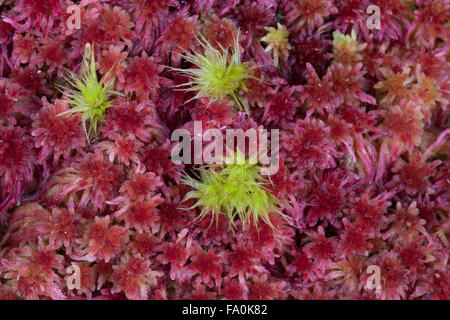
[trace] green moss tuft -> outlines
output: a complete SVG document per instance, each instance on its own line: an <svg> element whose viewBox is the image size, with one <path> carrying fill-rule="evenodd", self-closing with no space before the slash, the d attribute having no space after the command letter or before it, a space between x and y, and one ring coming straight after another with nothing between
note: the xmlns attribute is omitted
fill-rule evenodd
<svg viewBox="0 0 450 320"><path fill-rule="evenodd" d="M216 49L201 35L198 40L205 53L196 52L183 55L184 59L196 66L198 68L186 69L173 69L186 75L193 80L189 82L176 87L188 87L182 89L185 91L197 91L197 93L190 101L204 97L208 97L211 103L225 99L230 99L234 101L238 109L248 111L248 106L240 95L240 91L249 92L244 80L253 78L252 71L255 67L251 66L248 62L241 62L239 43L239 32L234 40L234 46L230 51L220 46L220 50Z"/></svg>
<svg viewBox="0 0 450 320"><path fill-rule="evenodd" d="M244 228L251 223L257 224L261 220L274 228L269 217L272 213L283 215L280 208L280 204L277 198L268 191L265 186L270 182L260 174L261 167L246 160L242 154L236 152L234 164L214 165L206 166L199 169L199 175L198 179L187 176L183 176L183 183L195 189L187 194L184 201L191 199L196 199L197 201L191 208L201 207L201 213L197 219L201 219L210 213L212 214L212 219L217 218L219 214L225 215L230 220L230 225L235 226L234 220L239 219L242 221Z"/></svg>
<svg viewBox="0 0 450 320"><path fill-rule="evenodd" d="M83 121L83 125L88 142L93 134L97 134L98 126L104 119L106 111L111 105L110 98L115 95L123 95L119 92L113 91L114 79L110 72L106 73L99 81L97 77L94 49L88 42L85 48L80 74L79 76L67 69L67 75L65 78L71 87L60 86L61 91L66 97L66 101L72 108L58 115L73 113L80 113Z"/></svg>

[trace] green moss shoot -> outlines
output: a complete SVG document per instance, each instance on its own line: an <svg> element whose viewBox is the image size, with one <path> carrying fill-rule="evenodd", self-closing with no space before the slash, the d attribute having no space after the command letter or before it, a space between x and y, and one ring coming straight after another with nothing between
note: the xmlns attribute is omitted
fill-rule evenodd
<svg viewBox="0 0 450 320"><path fill-rule="evenodd" d="M196 91L197 93L190 101L204 97L208 97L210 101L209 104L225 99L230 99L234 101L237 109L248 111L248 107L244 100L240 95L240 92L248 92L245 82L246 79L253 78L252 71L255 67L246 62L241 61L239 45L239 33L237 33L231 52L220 45L218 50L202 36L198 37L198 41L203 49L203 54L199 52L195 52L183 55L183 58L197 67L190 69L173 69L184 74L192 79L190 82L176 86L179 87L185 87L183 91Z"/></svg>
<svg viewBox="0 0 450 320"><path fill-rule="evenodd" d="M212 165L200 167L198 179L184 175L182 182L194 189L186 195L184 201L195 198L196 202L191 208L201 207L201 212L197 219L202 219L210 213L212 214L211 223L221 214L228 218L231 226L235 227L235 220L240 219L244 228L252 222L256 227L261 220L274 228L269 218L270 214L275 213L283 215L280 208L280 204L277 198L269 192L265 186L270 182L261 175L259 165L249 163L241 153L236 153L234 164Z"/></svg>
<svg viewBox="0 0 450 320"><path fill-rule="evenodd" d="M99 81L97 77L94 49L88 42L85 48L80 74L80 76L67 69L66 81L70 84L70 87L62 86L60 88L61 92L65 95L66 101L72 108L60 114L61 115L72 113L80 113L88 142L97 132L99 123L103 122L106 111L111 105L111 97L115 95L123 95L119 92L113 91L114 79L111 72L107 72Z"/></svg>

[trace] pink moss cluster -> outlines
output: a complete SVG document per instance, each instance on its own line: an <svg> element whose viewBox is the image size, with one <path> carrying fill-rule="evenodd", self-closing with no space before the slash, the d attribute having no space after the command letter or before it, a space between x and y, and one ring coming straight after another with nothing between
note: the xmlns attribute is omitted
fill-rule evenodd
<svg viewBox="0 0 450 320"><path fill-rule="evenodd" d="M449 242L450 181L449 76L450 4L448 0L363 1L349 0L184 0L84 0L78 3L59 0L5 0L0 9L0 299L450 299ZM190 209L192 202L182 202L189 188L181 183L181 175L195 168L171 162L171 133L178 128L192 128L194 120L202 120L204 128L232 129L263 128L280 130L280 167L268 189L287 205L282 208L289 221L275 214L271 218L274 229L264 223L244 229L239 221L234 231L223 216L211 226L209 219L195 220L202 208ZM239 92L250 107L249 114L233 111L233 101L217 101L209 105L208 98L189 101L193 95L173 88L190 80L172 68L192 68L180 54L201 50L196 35L201 34L215 46L231 47L239 29L242 59L257 67L246 82L249 92ZM59 115L70 108L57 87L64 84L65 68L78 73L86 43L94 44L98 75L111 71L116 78L115 89L125 95L114 100L95 138L87 142L79 113ZM278 65L261 38L280 23L289 31L289 46L284 46ZM349 37L353 29L357 36L357 51L334 49L333 34L336 30ZM381 11L381 29L368 29L366 8L377 4ZM67 7L74 4L80 6L80 30L67 27ZM379 266L381 283L379 290L367 288L369 266ZM80 288L68 289L69 266L76 266L81 272Z"/></svg>

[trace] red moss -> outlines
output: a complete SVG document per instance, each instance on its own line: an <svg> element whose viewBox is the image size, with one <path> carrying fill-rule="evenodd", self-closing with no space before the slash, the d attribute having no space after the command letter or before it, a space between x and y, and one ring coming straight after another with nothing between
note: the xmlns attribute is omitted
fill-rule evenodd
<svg viewBox="0 0 450 320"><path fill-rule="evenodd" d="M448 103L448 101L443 101L442 93L441 93L439 85L434 79L427 76L421 72L420 64L416 70L417 84L413 87L412 94L415 99L421 99L421 105L424 110L424 114L427 115L430 109L431 109L439 102Z"/></svg>
<svg viewBox="0 0 450 320"><path fill-rule="evenodd" d="M336 6L338 9L339 13L333 23L336 29L338 29L343 33L347 34L353 30L358 34L363 33L366 38L369 31L366 26L368 17L366 11L366 9L369 5L367 0L362 1L360 0L342 0L340 1L336 1Z"/></svg>
<svg viewBox="0 0 450 320"><path fill-rule="evenodd" d="M375 127L377 120L378 116L378 112L372 111L367 112L365 107L361 107L357 104L349 104L340 107L336 112L345 122L350 124L353 126L353 130L358 133L371 132L379 132L380 130Z"/></svg>
<svg viewBox="0 0 450 320"><path fill-rule="evenodd" d="M185 240L185 237L187 230L183 230L179 235L178 233L178 238L176 242L163 242L157 249L162 252L157 258L163 265L170 264L170 279L173 280L177 279L182 280L189 276L184 272L183 267L188 260L192 253L191 243L190 239Z"/></svg>
<svg viewBox="0 0 450 320"><path fill-rule="evenodd" d="M450 196L448 106L450 100L448 34L448 0L360 0L216 0L145 0L81 1L81 29L68 26L70 1L5 0L1 8L0 35L0 299L422 299L449 299L448 242ZM192 131L194 121L203 121L203 129L281 129L279 169L264 187L279 200L286 219L276 214L269 214L274 229L265 224L246 228L238 221L234 231L229 228L227 218L195 220L199 210L183 199L190 188L179 183L183 169L190 175L197 169L188 164L176 165L171 160L171 132L182 127ZM185 77L169 66L185 69L192 66L181 57L189 51L202 51L195 36L203 35L216 49L233 47L239 26L240 57L252 65L252 78L245 81L248 92L237 92L249 109L237 114L228 100L210 104L206 97L185 103L193 96L175 87L186 82ZM78 74L86 43L95 49L97 76L117 77L113 90L122 93L107 111L99 135L87 145L78 115L59 115L70 109L57 92L65 67ZM268 28L282 24L289 32L288 51L277 69L262 44ZM356 31L359 48L331 47L335 30L347 35ZM381 29L368 30L368 5L378 5L381 10ZM380 266L381 289L368 290L369 266ZM81 268L81 288L68 290L67 281L72 279L68 266Z"/></svg>
<svg viewBox="0 0 450 320"><path fill-rule="evenodd" d="M145 202L141 201L135 202L130 204L127 210L121 217L125 222L125 226L129 229L133 228L139 233L145 232L150 233L150 232L154 233L158 231L159 227L158 220L159 222L159 217L157 214L158 210L156 208L162 201L162 199L156 196L151 199Z"/></svg>
<svg viewBox="0 0 450 320"><path fill-rule="evenodd" d="M8 23L2 20L0 22L0 43L3 45L7 44L10 40L13 35L13 27Z"/></svg>
<svg viewBox="0 0 450 320"><path fill-rule="evenodd" d="M192 212L185 210L180 205L181 200L179 196L176 196L173 201L167 200L161 204L161 209L159 213L160 218L161 230L161 236L168 234L173 238L175 236L175 232L179 232L189 224L191 219L193 219Z"/></svg>
<svg viewBox="0 0 450 320"><path fill-rule="evenodd" d="M306 63L306 67L309 73L309 74L305 76L307 84L300 86L301 90L301 100L307 108L307 117L310 117L314 112L318 112L322 116L326 110L329 114L340 104L333 90L333 84L331 80L331 74L329 71L321 80L310 63Z"/></svg>
<svg viewBox="0 0 450 320"><path fill-rule="evenodd" d="M331 300L335 299L336 295L336 290L331 290L325 286L324 282L319 282L309 287L300 287L299 290L295 289L291 291L292 297L293 295L296 299L303 300Z"/></svg>
<svg viewBox="0 0 450 320"><path fill-rule="evenodd" d="M438 80L442 80L446 79L447 75L446 70L449 66L449 62L445 58L445 51L442 49L433 50L422 48L420 53L412 53L413 56L416 56L418 63L421 67L421 71L428 77Z"/></svg>
<svg viewBox="0 0 450 320"><path fill-rule="evenodd" d="M235 279L231 279L233 280L225 281L224 287L221 291L221 293L226 299L231 300L238 300L247 299L247 293L248 289L247 289Z"/></svg>
<svg viewBox="0 0 450 320"><path fill-rule="evenodd" d="M282 298L286 297L285 288L285 281L279 281L273 282L269 280L267 276L263 276L258 278L254 278L253 282L249 286L249 293L248 295L250 300L273 300Z"/></svg>
<svg viewBox="0 0 450 320"><path fill-rule="evenodd" d="M126 69L126 65L125 60L128 54L127 52L122 52L123 47L110 45L108 48L102 51L102 56L99 60L99 71L103 74L110 72L118 78L120 82L125 82L124 74Z"/></svg>
<svg viewBox="0 0 450 320"><path fill-rule="evenodd" d="M168 20L168 26L162 33L156 44L157 52L160 57L164 57L164 61L168 61L169 55L172 67L179 67L182 59L181 54L190 50L195 50L198 45L197 37L199 36L198 32L200 28L197 16L188 16L187 10L182 10L177 13L175 17Z"/></svg>
<svg viewBox="0 0 450 320"><path fill-rule="evenodd" d="M70 253L75 242L81 235L81 217L66 209L54 208L48 211L35 202L30 202L18 207L14 212L9 222L9 227L7 235L4 241L7 240L9 245L13 247L20 246L26 243L37 243L39 239L47 241L49 249L59 249L63 247Z"/></svg>
<svg viewBox="0 0 450 320"><path fill-rule="evenodd" d="M338 156L338 153L328 139L329 135L329 129L322 121L315 119L307 119L305 120L298 120L291 134L282 134L281 142L282 150L285 155L285 160L287 164L296 168L296 170L307 170L317 166L320 170L336 166L333 157Z"/></svg>
<svg viewBox="0 0 450 320"><path fill-rule="evenodd" d="M382 283L379 298L383 299L393 299L397 300L400 299L405 298L408 286L407 273L406 269L402 266L398 257L394 252L389 252L385 251L372 259L370 261L371 264L380 267L381 283Z"/></svg>
<svg viewBox="0 0 450 320"><path fill-rule="evenodd" d="M323 271L329 267L335 254L337 254L337 245L336 240L332 237L326 237L323 227L319 226L317 230L318 231L308 232L308 238L307 242L304 247L304 252L307 254L308 258L312 259L317 266L315 266Z"/></svg>
<svg viewBox="0 0 450 320"><path fill-rule="evenodd" d="M99 23L100 27L104 30L107 36L111 38L114 42L118 42L119 39L126 40L131 40L134 34L132 30L134 25L126 11L117 6L111 7L105 4L99 11Z"/></svg>
<svg viewBox="0 0 450 320"><path fill-rule="evenodd" d="M167 84L167 79L163 79L159 75L165 67L158 64L158 59L154 57L148 57L146 53L144 52L141 57L131 57L125 77L125 81L122 85L126 94L134 92L136 95L139 101L145 101L149 99L154 99L156 98L161 86Z"/></svg>
<svg viewBox="0 0 450 320"><path fill-rule="evenodd" d="M261 36L264 32L264 27L268 26L272 23L275 13L271 7L264 5L264 3L260 3L247 0L244 0L238 7L234 9L234 14L236 17L239 26L248 37L248 43L252 42L254 37Z"/></svg>
<svg viewBox="0 0 450 320"><path fill-rule="evenodd" d="M113 144L106 141L100 143L96 146L101 150L105 151L109 156L109 160L113 163L117 157L117 162L121 163L128 166L132 163L139 164L138 152L144 144L142 143L131 136L126 137L116 137Z"/></svg>
<svg viewBox="0 0 450 320"><path fill-rule="evenodd" d="M315 176L311 189L311 193L307 202L311 207L307 214L306 221L309 227L317 224L319 220L324 220L326 224L330 223L336 227L340 227L339 219L342 215L342 209L343 209L347 199L352 195L353 184L356 182L354 177L348 172L343 169L339 170L321 172L319 176Z"/></svg>
<svg viewBox="0 0 450 320"><path fill-rule="evenodd" d="M330 133L333 139L337 142L343 143L347 145L351 145L352 143L352 133L353 125L350 123L348 123L344 120L334 115L330 115L327 120L327 124L329 125L330 129Z"/></svg>
<svg viewBox="0 0 450 320"><path fill-rule="evenodd" d="M136 31L141 35L143 43L145 47L152 46L159 31L168 24L166 20L169 14L169 8L177 3L173 0L131 0L127 5L133 14L133 20L135 21Z"/></svg>
<svg viewBox="0 0 450 320"><path fill-rule="evenodd" d="M111 277L113 272L113 261L111 261L107 263L103 261L96 261L96 262L93 267L95 271L98 275L97 282L97 288L102 288L107 280L110 280Z"/></svg>
<svg viewBox="0 0 450 320"><path fill-rule="evenodd" d="M280 79L268 79L262 68L258 67L252 71L252 78L247 79L245 82L248 90L245 96L245 100L249 105L254 106L262 106L266 103L269 98L269 94L273 91L271 85L279 86L280 84Z"/></svg>
<svg viewBox="0 0 450 320"><path fill-rule="evenodd" d="M209 98L200 98L196 104L195 108L191 111L193 120L202 121L203 131L210 127L212 128L219 127L226 125L230 125L232 123L234 102L227 100L221 100L216 102L210 103Z"/></svg>
<svg viewBox="0 0 450 320"><path fill-rule="evenodd" d="M5 300L18 300L19 298L19 296L14 292L13 292L12 288L9 287L5 285L1 284L0 287L0 299Z"/></svg>
<svg viewBox="0 0 450 320"><path fill-rule="evenodd" d="M289 58L290 71L289 78L295 84L303 83L307 78L307 73L311 74L310 70L307 66L309 63L317 73L319 77L322 77L326 72L332 56L330 52L332 41L318 32L311 36L302 30L297 37L291 37L290 41L292 48Z"/></svg>
<svg viewBox="0 0 450 320"><path fill-rule="evenodd" d="M48 92L48 89L44 88L47 81L43 78L43 74L39 72L35 69L30 67L28 67L21 69L15 69L15 80L22 86L32 94L36 94L44 92Z"/></svg>
<svg viewBox="0 0 450 320"><path fill-rule="evenodd" d="M230 264L229 276L232 277L238 275L240 280L244 278L245 274L251 272L256 267L258 255L253 249L252 247L241 244L232 245L232 249L227 258Z"/></svg>
<svg viewBox="0 0 450 320"><path fill-rule="evenodd" d="M283 0L282 3L288 26L296 30L306 27L311 32L316 27L318 27L324 24L326 18L333 14L337 13L337 9L334 5L334 0L297 0L293 1Z"/></svg>
<svg viewBox="0 0 450 320"><path fill-rule="evenodd" d="M154 236L150 236L146 233L137 233L131 238L132 240L127 245L132 249L133 256L138 254L144 258L148 258L154 256L157 252L156 248L161 245L161 240Z"/></svg>
<svg viewBox="0 0 450 320"><path fill-rule="evenodd" d="M31 202L32 203L27 203L15 209L9 221L8 231L3 241L7 241L10 246L15 247L23 245L28 242L30 243L37 242L38 238L41 237L46 240L48 239L52 227L51 222L51 213L37 203Z"/></svg>
<svg viewBox="0 0 450 320"><path fill-rule="evenodd" d="M246 241L253 246L255 250L260 252L265 259L270 263L274 263L274 258L278 255L273 252L281 249L282 233L283 230L274 231L268 224L262 224L257 226L252 225L247 231L246 229L247 234L245 235ZM273 222L271 221L277 228L283 225L283 223L279 223L272 217Z"/></svg>
<svg viewBox="0 0 450 320"><path fill-rule="evenodd" d="M293 205L297 205L295 199L293 195L299 193L303 190L303 181L297 179L299 178L292 175L285 166L284 159L280 157L279 168L277 172L270 177L272 183L266 187L279 199L289 199Z"/></svg>
<svg viewBox="0 0 450 320"><path fill-rule="evenodd" d="M371 194L372 193L368 190L352 201L349 212L355 219L355 225L360 226L363 230L372 231L378 231L386 225L387 219L384 215L391 203L386 200L392 195L386 194L381 194L375 197Z"/></svg>
<svg viewBox="0 0 450 320"><path fill-rule="evenodd" d="M76 32L74 39L71 43L72 51L73 58L78 58L84 51L86 44L96 44L97 48L97 52L101 48L107 47L110 43L110 38L106 33L100 26L98 20L98 13L94 17L90 17L91 20L85 22L82 20L81 28Z"/></svg>
<svg viewBox="0 0 450 320"><path fill-rule="evenodd" d="M436 268L430 270L425 274L423 273L419 274L419 278L414 292L411 296L414 298L418 298L430 300L447 300L450 295L450 272L447 270L443 270Z"/></svg>
<svg viewBox="0 0 450 320"><path fill-rule="evenodd" d="M437 270L432 273L434 273L432 277L432 298L438 300L447 300L450 296L450 273L448 270L446 271Z"/></svg>
<svg viewBox="0 0 450 320"><path fill-rule="evenodd" d="M42 191L42 195L48 203L60 203L66 200L74 201L78 208L87 212L94 213L105 208L106 201L112 199L116 192L119 185L122 174L120 167L109 162L100 153L88 154L83 162L79 160L66 169L62 169L52 176L44 186Z"/></svg>
<svg viewBox="0 0 450 320"><path fill-rule="evenodd" d="M42 101L44 106L37 115L33 125L32 137L35 137L35 147L40 149L38 160L41 165L50 158L55 165L61 158L69 159L74 151L79 153L86 144L85 136L81 122L80 116L76 114L68 114L60 117L60 113L69 110L69 106L63 101L57 99L52 105L44 98Z"/></svg>
<svg viewBox="0 0 450 320"><path fill-rule="evenodd" d="M281 125L294 120L294 116L299 105L296 99L292 95L294 91L292 88L289 88L283 92L278 92L273 95L266 105L263 116L263 120L266 124L271 123Z"/></svg>
<svg viewBox="0 0 450 320"><path fill-rule="evenodd" d="M427 252L430 251L423 243L420 237L416 240L420 240L411 243L403 247L399 252L399 254L402 264L409 267L410 273L410 278L417 278L417 272L421 273L424 268L426 263L434 259L434 257Z"/></svg>
<svg viewBox="0 0 450 320"><path fill-rule="evenodd" d="M120 264L113 266L113 275L112 273L113 287L110 292L113 293L124 292L127 298L133 300L139 300L148 299L150 288L156 286L158 277L162 275L160 272L153 271L150 267L150 261L139 256L134 256L124 255L121 259Z"/></svg>
<svg viewBox="0 0 450 320"><path fill-rule="evenodd" d="M231 232L228 227L229 225L229 220L222 215L217 217L217 221L211 221L211 217L206 217L196 223L192 231L192 236L204 246L208 246L212 244L219 246L231 242L230 235Z"/></svg>
<svg viewBox="0 0 450 320"><path fill-rule="evenodd" d="M13 50L11 59L14 65L25 64L29 62L33 52L36 46L35 44L35 40L32 34L28 33L24 35L18 34L14 35L13 40Z"/></svg>
<svg viewBox="0 0 450 320"><path fill-rule="evenodd" d="M286 270L290 276L295 274L295 272L298 276L302 276L304 280L311 279L309 280L314 280L316 277L314 273L314 265L311 259L301 250L298 247L297 250L293 252L293 262L286 267Z"/></svg>
<svg viewBox="0 0 450 320"><path fill-rule="evenodd" d="M409 84L412 82L412 78L410 76L410 69L408 68L403 69L401 73L396 73L389 69L381 68L380 71L385 79L377 83L373 88L379 89L379 91L386 94L379 103L388 106L394 103L398 103L402 99L407 97L409 92L410 88Z"/></svg>
<svg viewBox="0 0 450 320"><path fill-rule="evenodd" d="M168 176L178 182L181 176L180 170L182 167L182 165L175 165L172 161L168 161L171 156L171 150L168 141L160 146L153 144L144 149L143 154L143 162L146 166L147 170L155 173L161 177Z"/></svg>
<svg viewBox="0 0 450 320"><path fill-rule="evenodd" d="M78 288L74 289L77 295L85 295L87 299L92 299L92 292L94 292L96 288L96 273L94 267L90 267L88 263L72 262L72 266L78 267L80 271L80 286L78 290ZM71 274L67 274L65 278L66 284Z"/></svg>
<svg viewBox="0 0 450 320"><path fill-rule="evenodd" d="M405 36L406 30L405 26L408 26L409 22L405 16L410 15L406 7L411 5L411 0L401 1L397 1L393 0L385 1L377 0L370 3L379 6L381 14L380 17L380 28L377 33L379 40L386 39L386 41L390 41L402 39Z"/></svg>
<svg viewBox="0 0 450 320"><path fill-rule="evenodd" d="M40 29L44 31L44 33L51 29L57 17L63 16L62 4L62 0L51 0L47 1L33 0L18 0L12 10L18 15L11 17L13 22L19 30L25 30ZM18 23L25 22L21 25Z"/></svg>
<svg viewBox="0 0 450 320"><path fill-rule="evenodd" d="M427 44L428 46L432 46L438 38L445 40L448 39L449 32L448 25L444 22L449 20L450 16L450 8L448 0L416 0L417 9L414 12L414 19L408 28L407 39L415 41L420 40L423 44ZM410 38L411 34L413 38Z"/></svg>
<svg viewBox="0 0 450 320"><path fill-rule="evenodd" d="M0 184L2 188L0 207L0 213L3 213L12 204L18 201L21 194L24 190L27 184L31 182L33 178L35 156L31 140L24 132L21 128L13 127L4 127L0 129Z"/></svg>
<svg viewBox="0 0 450 320"><path fill-rule="evenodd" d="M397 202L396 209L394 212L389 218L389 223L388 230L383 236L384 239L391 238L399 238L404 241L407 242L417 238L420 234L427 235L427 233L424 227L426 221L419 217L419 211L416 202L412 202L407 208L403 208L401 203Z"/></svg>
<svg viewBox="0 0 450 320"><path fill-rule="evenodd" d="M438 161L434 161L429 163L424 160L418 152L416 152L410 155L408 162L404 162L400 157L392 169L392 172L397 173L392 180L400 185L400 188L405 190L408 195L413 196L418 193L433 193L432 185L429 179L435 172L435 168L441 163Z"/></svg>
<svg viewBox="0 0 450 320"><path fill-rule="evenodd" d="M114 138L120 135L134 137L144 142L148 142L152 141L152 136L159 136L161 131L161 126L157 120L153 104L147 103L143 103L139 104L135 102L127 102L119 99L116 106L109 111L106 117L105 123L101 130L108 138Z"/></svg>
<svg viewBox="0 0 450 320"><path fill-rule="evenodd" d="M340 63L334 63L330 65L331 76L331 80L333 84L332 89L336 96L337 101L339 101L339 105L343 103L358 103L359 101L370 104L376 104L375 98L363 91L363 76L365 73L362 69L362 64L360 63L353 66L348 65L344 65Z"/></svg>
<svg viewBox="0 0 450 320"><path fill-rule="evenodd" d="M27 112L20 107L19 101L25 93L23 89L16 83L7 79L0 79L0 102L1 100L0 109L0 122L4 125L9 125L7 124L16 125L17 123L16 115L21 113L26 114Z"/></svg>
<svg viewBox="0 0 450 320"><path fill-rule="evenodd" d="M64 47L64 43L61 38L47 38L42 41L40 45L37 49L38 54L35 60L36 65L40 68L45 64L48 68L47 72L52 73L56 69L58 73L58 76L62 77L63 73L63 66L67 63L67 59L68 53Z"/></svg>
<svg viewBox="0 0 450 320"><path fill-rule="evenodd" d="M201 249L197 249L190 258L191 262L188 268L192 276L198 275L197 280L194 280L209 286L207 287L212 287L215 285L220 287L222 280L222 272L223 268L222 265L224 261L223 256L214 249L211 248L206 252Z"/></svg>
<svg viewBox="0 0 450 320"><path fill-rule="evenodd" d="M227 49L233 47L234 43L237 33L237 28L235 24L229 19L225 18L220 18L215 14L213 14L210 19L206 20L202 29L202 33L206 40L213 45L216 49L220 49L219 44L223 47Z"/></svg>
<svg viewBox="0 0 450 320"><path fill-rule="evenodd" d="M216 300L217 293L215 292L210 291L204 286L199 283L197 283L194 288L192 292L185 295L184 299L191 300Z"/></svg>
<svg viewBox="0 0 450 320"><path fill-rule="evenodd" d="M80 242L80 252L76 252L79 259L88 261L103 260L107 263L119 254L123 249L123 247L128 240L128 231L126 228L116 225L111 225L111 220L109 216L103 217L105 218L95 217L94 221L90 224L81 241Z"/></svg>
<svg viewBox="0 0 450 320"><path fill-rule="evenodd" d="M343 223L345 227L345 232L341 236L341 240L340 245L341 249L346 256L353 254L360 254L367 255L370 248L372 248L372 244L371 244L366 241L370 238L370 234L360 226L353 225L348 219L344 218Z"/></svg>
<svg viewBox="0 0 450 320"><path fill-rule="evenodd" d="M360 282L361 276L363 272L365 258L360 255L349 255L341 257L343 258L333 264L332 271L327 274L326 277L327 280L331 280L333 284L337 286L342 287L342 290L347 291L351 296L351 293L356 294L358 289L358 286Z"/></svg>
<svg viewBox="0 0 450 320"><path fill-rule="evenodd" d="M407 103L404 99L399 104L389 109L385 116L385 119L382 125L382 129L387 133L389 137L387 141L390 143L390 150L392 158L397 158L402 153L406 151L411 153L414 147L419 145L422 139L423 127L423 117L418 106L414 103Z"/></svg>
<svg viewBox="0 0 450 320"><path fill-rule="evenodd" d="M15 248L9 251L7 255L0 259L0 273L7 283L17 295L26 299L34 300L47 297L57 300L66 298L62 291L63 286L63 282L57 272L62 272L64 257L52 250L47 248L41 241L37 246L33 245L27 245Z"/></svg>
<svg viewBox="0 0 450 320"><path fill-rule="evenodd" d="M145 173L141 173L137 172L139 173L134 174L132 178L124 183L120 189L120 192L132 200L136 200L140 201L149 199L153 192L159 188L162 184L161 179L151 172Z"/></svg>
<svg viewBox="0 0 450 320"><path fill-rule="evenodd" d="M80 216L72 211L65 208L53 208L51 214L50 220L51 222L51 226L49 234L49 243L52 248L58 249L64 246L68 253L70 252L75 243L75 241L81 237L82 231L82 220Z"/></svg>

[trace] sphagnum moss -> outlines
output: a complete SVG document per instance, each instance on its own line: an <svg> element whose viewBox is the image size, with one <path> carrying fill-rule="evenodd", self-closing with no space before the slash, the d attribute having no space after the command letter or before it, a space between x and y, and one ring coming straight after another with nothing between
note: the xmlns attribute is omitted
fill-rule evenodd
<svg viewBox="0 0 450 320"><path fill-rule="evenodd" d="M185 197L184 201L192 199L198 200L191 208L201 207L201 212L197 219L202 219L210 213L212 214L211 222L221 214L228 218L231 226L235 227L235 219L241 220L244 228L253 222L256 227L261 220L274 228L270 219L270 214L274 213L282 215L280 201L272 194L268 190L265 186L270 182L260 174L261 167L256 164L252 164L240 153L238 152L234 154L234 161L230 164L203 166L199 168L199 175L198 179L185 175L183 179L183 183L193 188ZM232 161L225 161L226 164Z"/></svg>
<svg viewBox="0 0 450 320"><path fill-rule="evenodd" d="M252 71L255 67L251 66L249 62L242 62L240 53L239 42L239 32L234 40L234 45L231 51L219 45L220 49L217 49L201 35L197 38L204 53L197 52L189 53L182 56L186 60L198 68L184 69L172 68L191 78L191 81L177 86L185 91L197 91L196 95L186 102L205 97L209 98L210 104L223 99L230 99L235 102L237 109L248 111L248 107L245 101L240 95L240 91L245 92L249 92L244 80L253 78Z"/></svg>
<svg viewBox="0 0 450 320"><path fill-rule="evenodd" d="M61 86L61 90L66 97L66 101L72 108L58 115L73 113L81 113L84 128L88 141L92 138L93 134L97 133L99 123L103 122L107 110L112 104L110 98L115 95L122 95L121 93L113 90L114 82L114 78L111 72L107 72L99 81L97 75L94 48L88 43L86 45L81 68L80 75L76 75L73 71L67 70L67 75L65 78L71 87Z"/></svg>

